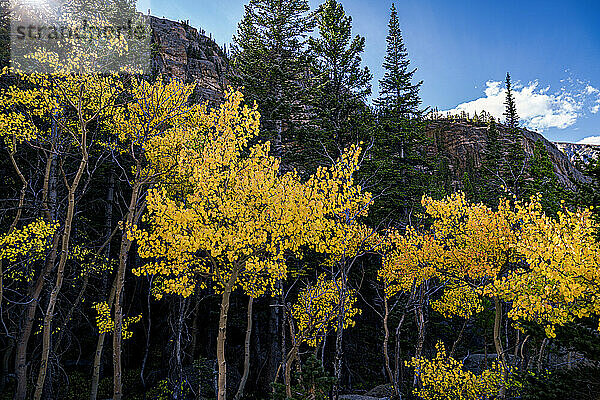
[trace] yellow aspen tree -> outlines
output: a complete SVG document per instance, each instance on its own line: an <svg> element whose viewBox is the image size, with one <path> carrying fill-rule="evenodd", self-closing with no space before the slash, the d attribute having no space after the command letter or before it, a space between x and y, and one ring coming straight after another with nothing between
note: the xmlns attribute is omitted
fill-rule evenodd
<svg viewBox="0 0 600 400"><path fill-rule="evenodd" d="M58 114L51 115L50 110L55 109L56 104L50 97L45 95L43 90L27 88L28 82L18 75L14 76L13 71L8 68L4 68L0 76L12 84L0 91L0 98L2 102L3 112L0 117L0 133L7 147L11 163L23 185L19 199L19 209L7 233L14 231L20 215L28 182L16 161L15 156L18 145L25 142L36 143L47 143L52 133L35 122L36 120L55 121L62 120ZM33 270L34 265L28 265L34 283L27 292L28 303L22 316L21 328L18 336L16 349L15 366L17 385L15 396L16 400L24 400L27 394L27 348L32 329L39 298L49 273L54 266L60 236L55 231L50 253L43 267L38 271ZM48 193L49 172L55 152L49 150L46 165L42 195L42 200L46 225L54 223L47 203ZM4 282L0 282L0 291L4 286Z"/></svg>
<svg viewBox="0 0 600 400"><path fill-rule="evenodd" d="M483 370L479 375L464 369L462 362L448 356L443 343L439 342L436 345L436 355L433 359L419 358L413 358L405 364L414 368L423 387L415 388L413 392L416 396L424 400L484 400L496 398L499 393L499 387L504 386L504 378L503 369L497 361L493 363L492 368Z"/></svg>
<svg viewBox="0 0 600 400"><path fill-rule="evenodd" d="M50 348L50 338L55 304L63 283L65 265L69 257L71 228L75 211L75 195L88 164L90 143L89 126L93 123L100 123L111 115L112 108L122 87L117 76L109 74L102 76L71 73L67 70L53 74L22 73L5 70L5 74L11 74L15 83L5 90L3 95L12 97L16 112L20 112L24 132L30 132L28 139L34 141L49 153L58 152L53 146L58 137L69 142L69 147L79 153L78 166L71 177L63 176L63 181L67 190L67 202L65 214L60 223L60 232L46 266L39 276L41 284L36 284L33 298L36 303L48 273L55 270L56 276L45 312L42 334L42 346L40 368L34 398L39 400L44 385ZM24 398L26 387L25 362L26 348L35 309L28 310L25 328L20 339L16 363L18 378L17 398ZM60 258L55 262L60 239Z"/></svg>
<svg viewBox="0 0 600 400"><path fill-rule="evenodd" d="M123 35L116 35L110 38L101 38L95 41L78 41L78 37L70 37L59 47L39 47L14 63L19 67L2 73L11 75L13 84L0 96L10 99L5 105L11 106L17 118L8 123L9 133L16 123L22 127L24 140L33 141L47 156L42 201L47 222L51 222L51 213L48 206L48 190L50 175L55 174L57 158L70 150L79 162L74 172L61 169L62 181L66 189L66 204L64 216L60 222L61 230L55 237L52 250L31 294L33 300L25 315L25 324L19 341L16 364L17 376L17 399L26 398L26 349L38 299L48 274L55 272L56 276L45 311L42 333L42 347L39 373L33 398L37 400L41 397L45 382L55 305L63 284L65 268L69 255L73 219L76 209L75 197L80 189L80 184L89 166L90 151L95 143L94 133L108 127L121 100L119 96L123 93L122 71L132 72L132 65L107 66L115 57L129 51ZM83 5L77 1L65 6L60 18L62 25L74 27L77 23L76 18ZM86 15L86 22L100 27L107 22L106 16L96 15Z"/></svg>
<svg viewBox="0 0 600 400"><path fill-rule="evenodd" d="M515 247L518 238L515 232L515 214L508 200L501 200L497 211L482 204L468 204L463 193L456 193L441 200L435 200L426 196L421 200L426 212L433 221L431 228L422 234L412 231L400 242L404 247L404 242L415 243L423 242L429 246L425 252L421 250L425 246L417 244L418 251L415 256L408 252L405 256L395 257L390 268L383 270L397 273L406 268L403 257L410 256L409 266L423 259L431 269L428 273L447 283L446 290L441 299L433 303L434 308L446 316L455 316L469 317L481 309L481 298L486 287L510 269L520 258ZM494 300L495 315L493 335L496 352L502 366L507 367L506 358L500 337L503 310L501 300L494 292L484 292ZM505 396L505 387L501 386L499 394L500 398ZM416 240L413 236L422 237Z"/></svg>
<svg viewBox="0 0 600 400"><path fill-rule="evenodd" d="M291 399L291 371L292 363L298 359L298 352L302 344L306 343L309 347L316 348L323 339L330 329L339 330L337 320L339 313L343 313L343 329L354 325L354 317L360 313L359 309L354 306L356 301L355 291L350 289L344 299L341 292L342 284L340 277L336 282L327 278L325 274L320 274L315 283L306 286L299 292L297 302L292 306L291 315L296 327L292 339L292 347L286 356L284 378L286 389L286 395ZM343 301L343 307L339 307Z"/></svg>
<svg viewBox="0 0 600 400"><path fill-rule="evenodd" d="M390 312L398 303L397 295L404 293L409 293L408 304L417 302L415 315L417 319L418 333L416 350L416 356L419 357L422 348L424 332L422 327L423 321L417 317L422 316L423 298L415 299L418 293L423 293L423 286L433 278L437 276L437 272L431 262L431 256L440 250L434 247L439 245L432 235L423 235L409 225L404 234L394 229L387 230L383 235L383 242L379 250L382 255L382 265L377 275L383 286L383 314L381 314L384 329L383 350L385 370L395 392L399 396L399 378L401 365L400 361L399 338L400 328L404 321L406 310L402 315L395 330L395 340L396 344L394 355L395 359L393 372L391 365L389 351L390 332L389 323Z"/></svg>
<svg viewBox="0 0 600 400"><path fill-rule="evenodd" d="M126 89L128 100L124 106L116 109L114 117L114 129L118 136L118 146L115 150L131 161L131 172L128 178L132 190L124 218L120 221L121 237L114 287L109 297L110 304L114 304L113 355L113 400L120 400L122 396L121 350L123 318L123 307L122 302L127 263L132 242L128 233L144 211L145 204L144 199L147 188L153 183L160 179L167 182L178 157L177 147L190 137L181 134L199 115L206 105L189 104L188 100L194 89L195 84L185 84L177 80L164 81L162 76L153 83L132 76ZM100 331L97 345L91 391L91 400L96 399L99 379L99 371L105 331Z"/></svg>
<svg viewBox="0 0 600 400"><path fill-rule="evenodd" d="M544 326L548 337L555 337L555 325L562 325L580 318L600 317L600 244L593 235L597 229L593 220L590 209L570 210L566 208L558 212L555 219L543 213L540 197L534 197L529 203L520 202L515 205L515 211L519 224L517 250L524 260L523 266L510 272L507 276L499 278L489 290L497 292L499 296L513 304L508 314L511 319L531 321Z"/></svg>
<svg viewBox="0 0 600 400"><path fill-rule="evenodd" d="M333 174L325 168L318 169L314 177L316 182L328 182L335 183L325 190L332 194L325 205L333 211L320 224L319 228L312 231L314 237L309 241L317 246L317 251L329 255L325 266L329 267L333 283L339 286L338 306L336 316L334 371L335 380L333 387L333 397L337 397L342 370L343 350L343 333L346 326L344 320L345 308L348 303L348 297L352 291L349 286L348 278L352 268L360 257L367 253L372 252L381 244L381 238L374 229L360 222L361 217L367 215L371 200L371 195L362 192L360 186L354 183L354 173L360 166L360 153L356 151L356 146L352 146L350 154L344 153L335 165L340 171ZM314 183L312 177L308 183L312 187ZM344 194L338 195L341 190ZM291 372L286 370L286 375Z"/></svg>
<svg viewBox="0 0 600 400"><path fill-rule="evenodd" d="M40 367L33 397L39 400L44 389L52 332L55 305L63 284L66 263L70 259L72 226L76 208L76 197L81 191L82 179L86 179L91 151L96 143L95 133L109 127L115 108L119 105L123 91L121 72L136 72L144 49L129 47L123 33L81 40L77 35L62 38L66 40L58 46L39 44L38 48L27 52L13 61L17 68L3 73L10 76L11 86L0 94L9 112L1 117L0 127L11 136L10 156L13 160L15 144L20 139L14 134L16 126L21 132L22 140L34 142L36 147L47 156L42 195L43 212L49 224L53 217L48 200L49 182L55 180L58 168L67 193L64 215L60 220L60 229L54 236L50 253L29 294L30 300L24 314L15 363L17 374L17 388L15 398L19 400L27 398L27 346L40 295L46 282L51 282L50 276L54 271L56 276L44 314ZM76 20L85 14L83 19L92 26L111 26L107 17L113 13L122 16L126 6L107 2L95 4L105 12L78 1L63 5L59 19L61 25L74 28L81 22ZM39 7L30 9L24 7L18 11L42 21L48 9ZM65 170L63 156L76 159L77 167L75 171ZM21 200L27 183L17 165L12 163L23 184ZM132 14L132 20L139 20L139 16Z"/></svg>
<svg viewBox="0 0 600 400"><path fill-rule="evenodd" d="M544 325L548 337L553 337L555 326L574 321L579 318L600 316L600 304L597 294L600 287L600 246L594 236L595 227L589 209L570 210L565 208L554 218L543 213L540 196L532 197L528 202L501 200L496 211L481 204L469 204L460 192L440 201L425 197L423 201L427 214L434 219L431 230L418 234L416 240L411 229L393 241L405 250L386 259L380 273L383 280L393 276L390 292L394 294L395 286L406 287L415 273L427 274L427 270L415 271L411 266L420 261L432 268L430 274L446 281L447 285L441 297L432 303L432 307L447 317L457 316L468 318L482 309L481 298L485 295L493 300L495 309L494 341L499 361L507 374L506 361L500 338L502 300L509 306L508 317L514 320L525 320ZM427 237L436 244L426 250L423 244L416 245L416 255L405 243L422 243ZM499 397L505 396L505 387L500 387Z"/></svg>
<svg viewBox="0 0 600 400"><path fill-rule="evenodd" d="M299 254L302 247L311 246L320 252L324 247L322 239L332 227L330 220L339 217L340 204L351 198L355 210L361 210L371 197L352 184L351 176L358 161L360 148L352 147L330 168L320 170L306 182L302 182L296 172L280 173L279 160L269 155L269 143L248 147L249 140L258 134L259 115L255 108L242 105L242 95L237 92L228 92L222 106L198 116L196 128L183 127L180 131L187 137L178 148L175 170L177 175L172 184L158 184L149 191L147 198L148 215L143 219L149 226L147 230L133 229L131 233L139 245L139 255L149 261L133 273L154 276L156 297L171 293L188 296L194 291L198 276L205 277L201 285L209 285L222 295L217 342L218 380L218 400L224 400L226 391L226 372L225 349L227 320L230 294L239 287L254 299L267 291L276 292L275 283L288 275L284 255L291 253Z"/></svg>

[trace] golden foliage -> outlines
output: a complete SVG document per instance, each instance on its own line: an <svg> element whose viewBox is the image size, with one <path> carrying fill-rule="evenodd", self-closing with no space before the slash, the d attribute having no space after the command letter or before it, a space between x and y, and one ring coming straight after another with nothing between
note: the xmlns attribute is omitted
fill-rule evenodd
<svg viewBox="0 0 600 400"><path fill-rule="evenodd" d="M429 278L437 278L448 283L441 298L433 303L434 308L446 316L456 315L467 318L481 309L480 296L499 297L512 304L508 316L516 320L523 319L545 325L547 334L553 337L554 327L581 318L600 315L600 245L594 238L594 226L589 209L570 210L564 208L555 219L544 214L539 197L533 197L528 202L501 200L496 211L482 204L469 204L462 193L456 193L439 201L424 196L423 201L427 213L433 220L431 230L419 231L409 227L404 235L393 233L388 239L394 244L386 254L379 276L386 286L386 294L390 297L401 291L405 292Z"/></svg>
<svg viewBox="0 0 600 400"><path fill-rule="evenodd" d="M113 332L114 328L114 322L110 316L110 308L106 302L98 302L91 307L97 311L96 322L98 330L100 334ZM124 318L123 323L121 334L123 339L128 339L132 337L133 333L129 329L130 325L141 321L142 316L140 314L135 316L131 317Z"/></svg>
<svg viewBox="0 0 600 400"><path fill-rule="evenodd" d="M296 341L298 345L305 342L312 347L316 347L332 326L336 332L338 328L336 322L339 314L344 313L343 329L355 324L353 318L361 311L354 307L356 300L355 291L351 289L345 293L343 305L341 299L342 282L341 278L334 281L326 278L325 274L321 274L315 284L308 285L300 291L297 302L293 305L291 314L298 328L296 335Z"/></svg>
<svg viewBox="0 0 600 400"><path fill-rule="evenodd" d="M448 356L443 343L439 342L436 345L436 355L433 359L419 358L413 358L405 364L415 369L415 373L421 384L421 388L414 389L414 394L423 400L482 400L494 398L498 393L498 389L504 378L501 366L494 362L492 368L483 370L479 375L464 369L462 362Z"/></svg>
<svg viewBox="0 0 600 400"><path fill-rule="evenodd" d="M200 276L212 281L214 289L221 290L233 278L235 287L240 287L252 297L260 296L278 280L286 277L285 253L299 253L302 246L311 246L318 251L336 255L354 251L368 233L362 225L356 222L356 216L365 214L371 197L354 184L353 175L358 165L360 148L350 147L332 167L319 169L307 182L302 182L295 172L280 174L279 160L269 155L269 143L248 147L249 140L258 134L259 115L256 109L242 104L242 94L230 91L220 108L211 110L199 109L192 125L180 125L167 132L165 137L175 136L172 140L158 139L161 146L173 154L172 177L155 186L147 196L148 213L144 220L150 229L135 228L130 232L139 245L139 254L150 261L136 270L135 274L158 275L156 295L171 293L187 296L192 293ZM150 157L153 162L149 168L159 168L158 161Z"/></svg>

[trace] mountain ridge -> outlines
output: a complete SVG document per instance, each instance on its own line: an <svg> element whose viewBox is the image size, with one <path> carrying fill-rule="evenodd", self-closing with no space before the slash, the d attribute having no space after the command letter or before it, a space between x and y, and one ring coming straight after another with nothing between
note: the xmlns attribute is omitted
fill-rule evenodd
<svg viewBox="0 0 600 400"><path fill-rule="evenodd" d="M157 50L152 62L155 72L179 78L187 82L195 81L197 85L195 92L196 99L216 104L220 102L229 83L227 77L230 66L226 52L209 36L203 31L190 26L186 21L175 21L148 15L152 30L153 40ZM462 189L462 178L470 167L481 168L488 129L487 124L466 119L434 119L427 121L425 133L434 143L428 150L434 157L446 159L450 174L450 185L454 190ZM574 181L585 182L586 178L576 166L577 155L587 161L600 155L600 146L561 142L551 142L537 132L522 128L520 140L527 157L532 157L536 140L542 141L548 153L559 181L564 186L571 189L575 187ZM501 142L507 144L512 140L503 124L497 124Z"/></svg>

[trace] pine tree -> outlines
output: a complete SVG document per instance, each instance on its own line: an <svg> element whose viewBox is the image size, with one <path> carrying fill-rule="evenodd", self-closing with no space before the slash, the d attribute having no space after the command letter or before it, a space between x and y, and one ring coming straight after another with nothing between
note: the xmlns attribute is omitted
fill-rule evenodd
<svg viewBox="0 0 600 400"><path fill-rule="evenodd" d="M503 175L504 166L503 153L503 147L500 141L495 119L491 115L489 118L485 149L483 153L484 159L482 166L482 201L489 206L494 207L498 206L498 201L503 195L502 186L506 186Z"/></svg>
<svg viewBox="0 0 600 400"><path fill-rule="evenodd" d="M413 209L418 203L427 186L429 163L425 154L427 140L423 134L423 112L419 107L421 103L419 92L422 82L413 83L416 68L411 69L407 51L402 37L395 5L392 3L388 28L387 51L382 65L385 71L384 76L380 81L380 94L376 100L378 127L376 134L373 156L368 167L368 172L374 174L380 196L372 209L372 215L379 222L388 218L393 224L407 219Z"/></svg>
<svg viewBox="0 0 600 400"><path fill-rule="evenodd" d="M421 81L415 84L412 83L416 69L409 69L410 63L407 50L405 46L400 28L396 8L392 2L388 27L389 31L386 39L387 45L386 55L382 65L385 71L384 76L380 81L380 92L379 96L375 101L375 105L380 108L387 110L403 118L408 119L418 118L422 116L422 112L419 108L421 101L419 94L419 90L423 82Z"/></svg>
<svg viewBox="0 0 600 400"><path fill-rule="evenodd" d="M541 194L541 203L545 211L555 216L561 207L561 200L564 200L565 194L563 189L558 182L552 162L549 157L548 151L541 140L537 140L534 146L533 158L529 167L529 175L531 179L527 188L528 195L532 195Z"/></svg>
<svg viewBox="0 0 600 400"><path fill-rule="evenodd" d="M507 73L505 82L506 88L506 98L504 103L505 109L504 115L506 119L506 125L509 129L511 133L518 133L519 123L519 115L518 117L515 101L513 96L512 89L511 78L509 73Z"/></svg>
<svg viewBox="0 0 600 400"><path fill-rule="evenodd" d="M518 197L522 196L524 191L523 184L525 168L525 153L521 141L522 134L519 125L519 117L517 113L516 105L512 91L511 78L509 73L506 74L506 89L505 110L504 114L505 118L505 124L508 129L510 144L508 145L506 154L507 158L505 165L506 169L505 174L508 187L512 194Z"/></svg>
<svg viewBox="0 0 600 400"><path fill-rule="evenodd" d="M309 169L335 158L348 145L364 139L370 125L370 111L366 104L366 98L372 92L370 83L372 76L368 68L361 66L361 58L365 45L365 38L358 35L352 37L352 17L347 15L342 5L334 0L328 0L316 11L316 20L318 36L309 38L309 55L312 61L309 101L311 112L312 129L307 131L303 150L305 160L309 165Z"/></svg>
<svg viewBox="0 0 600 400"><path fill-rule="evenodd" d="M232 82L240 87L248 100L257 102L261 116L261 140L271 140L274 154L278 156L284 156L284 164L288 146L293 140L294 130L301 109L298 99L304 91L303 80L308 65L304 52L306 39L312 28L312 20L309 14L308 0L251 0L246 6L244 15L238 26L232 49L233 69L231 77Z"/></svg>

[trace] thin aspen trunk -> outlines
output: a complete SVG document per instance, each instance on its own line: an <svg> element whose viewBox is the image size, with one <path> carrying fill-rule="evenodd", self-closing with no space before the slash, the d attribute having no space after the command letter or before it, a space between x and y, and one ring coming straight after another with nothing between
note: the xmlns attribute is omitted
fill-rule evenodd
<svg viewBox="0 0 600 400"><path fill-rule="evenodd" d="M270 299L269 334L270 339L269 348L268 368L270 376L269 377L271 381L275 381L275 377L278 370L283 368L282 363L283 354L280 354L281 348L278 344L280 336L279 330L280 328L280 306L276 297L272 296Z"/></svg>
<svg viewBox="0 0 600 400"><path fill-rule="evenodd" d="M196 304L193 314L192 319L192 335L190 347L191 349L191 355L193 361L197 352L198 346L198 338L199 326L200 314L198 302L199 300L200 293L198 290L196 296L197 297Z"/></svg>
<svg viewBox="0 0 600 400"><path fill-rule="evenodd" d="M244 394L245 386L248 378L250 365L250 345L252 329L252 321L253 301L253 297L249 297L247 309L247 326L244 345L244 365L242 377L236 394L235 395L234 400L238 400L242 398Z"/></svg>
<svg viewBox="0 0 600 400"><path fill-rule="evenodd" d="M226 336L228 312L230 301L230 296L234 285L237 279L237 269L234 269L230 278L226 284L222 296L219 320L219 327L217 339L217 352L218 374L218 395L217 400L226 400L227 379L226 378L227 368L226 364L225 351Z"/></svg>
<svg viewBox="0 0 600 400"><path fill-rule="evenodd" d="M183 321L183 317L186 311L187 298L179 297L179 310L177 324L177 334L175 346L175 353L177 373L177 386L174 394L174 398L178 399L182 394L181 392L183 389L182 385L183 381L183 367L181 355L181 345L182 337Z"/></svg>
<svg viewBox="0 0 600 400"><path fill-rule="evenodd" d="M92 378L90 394L90 400L96 400L97 398L98 389L100 376L101 362L102 356L105 340L106 333L102 332L98 336L94 360Z"/></svg>
<svg viewBox="0 0 600 400"><path fill-rule="evenodd" d="M72 222L75 211L75 193L78 187L82 175L88 163L88 155L85 148L86 142L85 126L82 126L82 158L75 176L68 190L68 205L64 223L64 229L62 234L61 251L55 284L51 292L43 322L42 343L42 353L40 363L40 367L34 395L34 400L40 400L42 395L47 371L48 361L51 343L51 328L54 315L54 310L59 293L61 289L64 277L64 271L69 252L70 236L72 228Z"/></svg>
<svg viewBox="0 0 600 400"><path fill-rule="evenodd" d="M457 337L457 338L454 342L451 350L448 357L453 358L458 344L462 338L462 336L464 332L464 330L468 321L469 320L465 320Z"/></svg>
<svg viewBox="0 0 600 400"><path fill-rule="evenodd" d="M284 295L283 286L283 281L278 279L278 289L280 293L281 321L280 332L281 333L280 352L282 359L282 365L284 369L284 374L285 372L286 365L284 362L283 358L286 353L287 355L286 348L286 334L287 330L286 327L287 315Z"/></svg>
<svg viewBox="0 0 600 400"><path fill-rule="evenodd" d="M297 341L295 336L294 326L291 320L287 320L289 321L290 336L292 341L292 347L286 357L286 365L285 369L286 373L284 376L284 381L286 388L286 396L291 399L291 373L293 362L298 359L298 351L299 347L303 340L300 337ZM318 346L318 344L315 348L315 353Z"/></svg>
<svg viewBox="0 0 600 400"><path fill-rule="evenodd" d="M344 261L342 259L340 268L341 274L341 284L339 297L340 297L338 309L336 337L335 350L334 371L334 375L336 379L333 386L332 394L333 400L338 400L342 371L343 347L343 335L346 293L346 274Z"/></svg>
<svg viewBox="0 0 600 400"><path fill-rule="evenodd" d="M99 334L97 342L94 360L93 369L91 388L90 395L90 400L97 400L97 395L100 376L102 354L105 340L106 333L103 332ZM107 303L107 304L111 305L114 301L116 282L116 278L113 282Z"/></svg>
<svg viewBox="0 0 600 400"><path fill-rule="evenodd" d="M122 340L123 307L122 302L127 261L132 242L129 237L128 232L138 211L137 206L138 198L141 188L140 175L141 165L139 161L136 166L137 175L132 188L132 192L129 206L125 221L122 227L123 230L119 252L119 266L117 271L115 295L114 310L113 352L113 400L122 400L122 367L121 362Z"/></svg>
<svg viewBox="0 0 600 400"><path fill-rule="evenodd" d="M395 342L394 367L395 365L394 372L394 385L398 388L396 389L399 393L400 389L400 382L403 381L403 366L400 360L401 359L400 342L399 338L400 336L400 330L405 318L406 314L406 309L405 309L399 321L395 331Z"/></svg>
<svg viewBox="0 0 600 400"><path fill-rule="evenodd" d="M415 349L415 358L420 358L422 354L425 336L425 323L423 309L423 288L420 288L419 299L417 306L415 309L415 319L417 326L417 341ZM419 381L416 372L413 377L413 386L417 386Z"/></svg>
<svg viewBox="0 0 600 400"><path fill-rule="evenodd" d="M27 396L27 348L32 329L40 295L45 283L45 279L52 269L56 262L57 252L60 241L60 235L57 231L53 238L51 250L47 259L43 270L37 279L30 293L30 300L23 315L21 334L17 342L17 348L15 358L15 367L17 382L17 387L15 393L14 400L24 400ZM42 195L43 209L46 222L52 222L52 213L47 202L48 194L50 187L51 176L54 170L53 168L54 152L47 158L43 184Z"/></svg>
<svg viewBox="0 0 600 400"><path fill-rule="evenodd" d="M547 338L544 338L540 347L537 363L537 370L540 371L542 370L542 363L545 350L548 340Z"/></svg>
<svg viewBox="0 0 600 400"><path fill-rule="evenodd" d="M388 321L389 315L389 307L387 295L384 292L384 310L383 323L384 333L383 348L385 368L388 378L394 389L394 391L397 395L397 389L392 371L390 365L390 361L388 348L390 332L389 331Z"/></svg>
<svg viewBox="0 0 600 400"><path fill-rule="evenodd" d="M151 296L152 282L149 282L149 288L147 298L147 307L148 325L144 355L140 371L140 379L145 392L146 388L146 384L144 376L146 366L149 354L150 342L150 337L152 324L151 313Z"/></svg>
<svg viewBox="0 0 600 400"><path fill-rule="evenodd" d="M343 317L338 316L337 328L336 335L336 351L334 365L334 372L336 380L334 384L333 391L333 399L338 400L342 369L343 347Z"/></svg>
<svg viewBox="0 0 600 400"><path fill-rule="evenodd" d="M499 396L501 399L506 397L506 387L505 380L507 373L507 369L506 358L502 346L500 335L501 326L502 322L502 305L500 301L497 297L494 297L495 312L494 329L493 335L494 343L497 355L497 359L500 363L502 367L503 371L503 380L500 387Z"/></svg>
<svg viewBox="0 0 600 400"><path fill-rule="evenodd" d="M525 363L524 350L525 345L530 336L531 335L526 335L520 347L520 369L523 369Z"/></svg>
<svg viewBox="0 0 600 400"><path fill-rule="evenodd" d="M297 356L298 346L294 345L287 356L284 376L284 380L286 388L286 396L290 399L292 395L291 390L291 368L293 363Z"/></svg>

